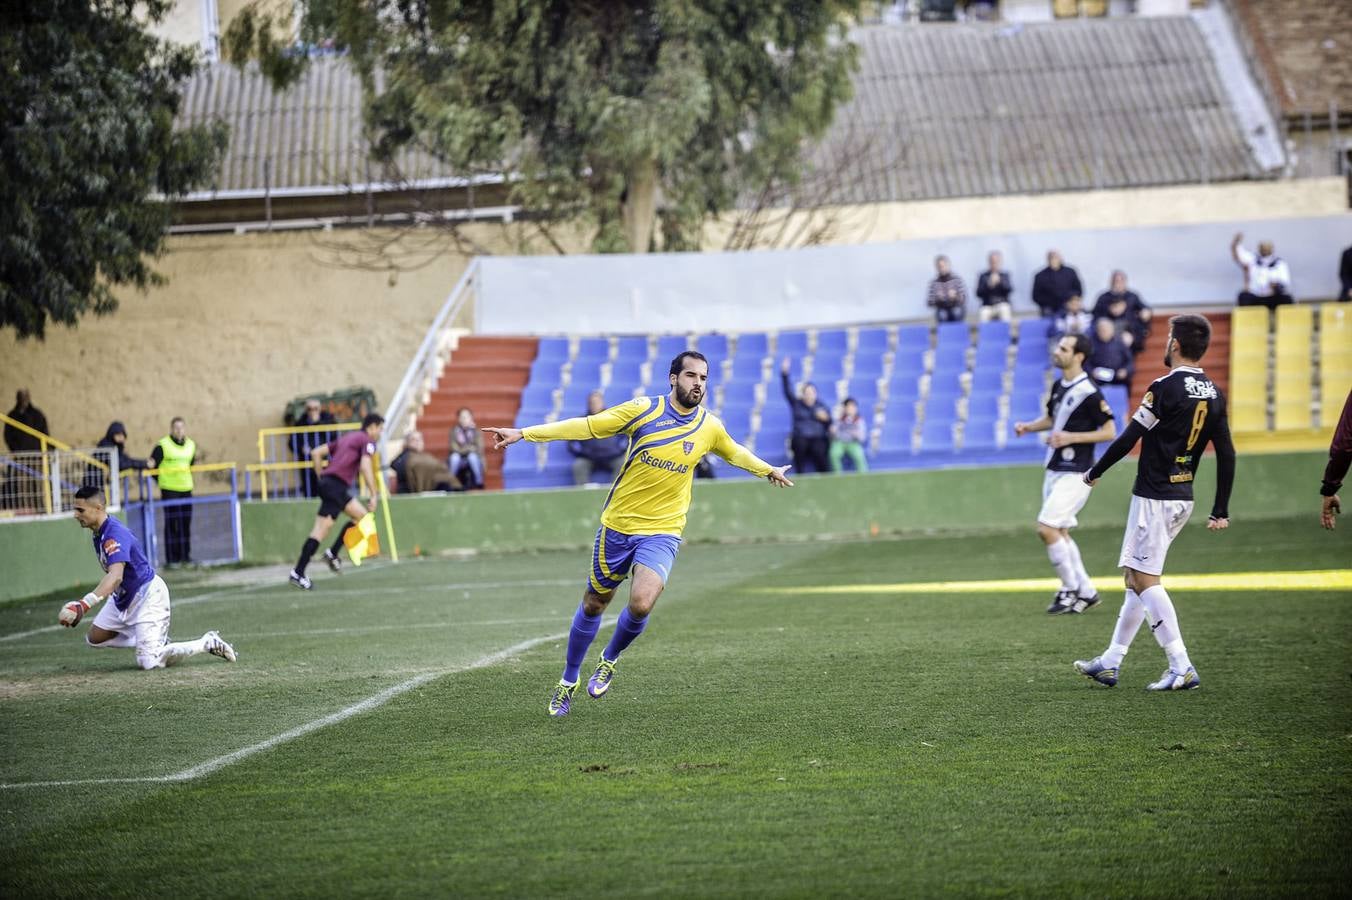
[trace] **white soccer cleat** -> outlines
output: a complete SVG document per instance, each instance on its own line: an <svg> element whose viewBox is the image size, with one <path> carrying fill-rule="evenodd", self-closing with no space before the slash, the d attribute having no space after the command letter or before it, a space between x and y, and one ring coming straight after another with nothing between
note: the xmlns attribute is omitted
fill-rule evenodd
<svg viewBox="0 0 1352 900"><path fill-rule="evenodd" d="M1166 670L1158 681L1148 685L1146 689L1152 691L1167 691L1188 690L1200 687L1200 680L1195 667L1189 666L1187 670L1182 673Z"/></svg>
<svg viewBox="0 0 1352 900"><path fill-rule="evenodd" d="M206 632L203 636L206 651L233 663L237 661L237 654L231 645L222 638L215 630Z"/></svg>
<svg viewBox="0 0 1352 900"><path fill-rule="evenodd" d="M299 574L293 569L289 575L289 582L299 588L307 591L312 590L313 586L312 582L307 576Z"/></svg>

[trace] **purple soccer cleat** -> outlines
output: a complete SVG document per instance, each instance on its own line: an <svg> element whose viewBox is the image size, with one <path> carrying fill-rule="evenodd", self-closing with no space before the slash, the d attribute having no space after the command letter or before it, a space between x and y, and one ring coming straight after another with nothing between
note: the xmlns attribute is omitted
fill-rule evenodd
<svg viewBox="0 0 1352 900"><path fill-rule="evenodd" d="M604 695L608 690L614 677L616 662L608 660L603 655L587 684L587 693L593 698L598 698Z"/></svg>

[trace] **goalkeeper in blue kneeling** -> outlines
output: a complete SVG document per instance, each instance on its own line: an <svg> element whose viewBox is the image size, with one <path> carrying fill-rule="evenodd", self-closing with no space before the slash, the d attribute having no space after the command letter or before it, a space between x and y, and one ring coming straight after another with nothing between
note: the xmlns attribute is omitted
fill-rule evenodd
<svg viewBox="0 0 1352 900"><path fill-rule="evenodd" d="M614 632L587 683L587 695L599 699L611 689L620 655L644 631L650 614L671 575L688 512L696 464L709 452L779 487L793 486L785 474L789 466L772 466L732 439L719 419L700 406L707 392L708 362L702 354L687 350L671 361L669 395L638 398L588 416L520 429L490 427L483 430L496 436L495 450L519 441L588 440L625 434L629 445L604 504L583 599L574 614L568 640L563 675L550 696L546 710L553 718L568 715L580 679L581 667L601 625L602 614L626 577L632 575L629 601L617 619Z"/></svg>

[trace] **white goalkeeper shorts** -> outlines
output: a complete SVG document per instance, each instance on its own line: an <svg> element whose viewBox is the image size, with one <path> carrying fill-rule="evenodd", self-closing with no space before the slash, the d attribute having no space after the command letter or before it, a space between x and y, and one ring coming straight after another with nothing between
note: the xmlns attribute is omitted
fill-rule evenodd
<svg viewBox="0 0 1352 900"><path fill-rule="evenodd" d="M169 641L170 617L170 593L164 581L157 574L138 591L125 611L119 610L111 600L105 600L94 621L94 625L104 630L116 632L130 637L134 642L138 665L143 669L163 667L162 649Z"/></svg>
<svg viewBox="0 0 1352 900"><path fill-rule="evenodd" d="M1189 519L1194 505L1193 501L1146 499L1133 494L1118 566L1157 576L1162 575L1166 555L1171 544Z"/></svg>
<svg viewBox="0 0 1352 900"><path fill-rule="evenodd" d="M1043 504L1037 518L1037 522L1052 528L1067 529L1078 525L1076 515L1085 505L1091 493L1092 488L1084 483L1082 473L1074 472L1059 472L1047 470L1044 476L1043 493Z"/></svg>

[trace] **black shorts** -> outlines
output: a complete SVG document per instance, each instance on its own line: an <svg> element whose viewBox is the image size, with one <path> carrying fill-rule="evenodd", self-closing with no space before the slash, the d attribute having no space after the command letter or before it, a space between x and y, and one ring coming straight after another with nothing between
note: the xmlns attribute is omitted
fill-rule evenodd
<svg viewBox="0 0 1352 900"><path fill-rule="evenodd" d="M356 495L356 490L337 477L331 476L321 476L319 483L319 495L321 499L318 515L322 517L336 518Z"/></svg>

